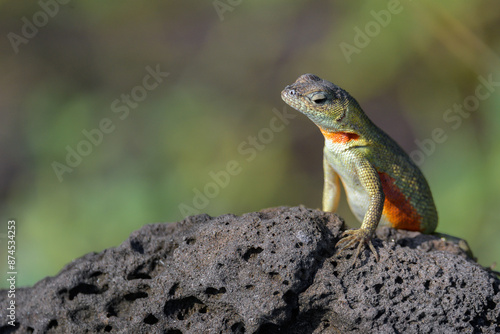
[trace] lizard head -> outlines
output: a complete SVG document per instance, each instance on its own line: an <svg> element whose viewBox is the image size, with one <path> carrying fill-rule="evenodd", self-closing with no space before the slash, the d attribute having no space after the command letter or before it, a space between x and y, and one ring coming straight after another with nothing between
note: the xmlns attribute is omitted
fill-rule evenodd
<svg viewBox="0 0 500 334"><path fill-rule="evenodd" d="M294 83L285 87L281 94L282 99L290 106L309 117L318 126L323 129L336 131L345 130L345 125L352 124L349 119L351 116L348 110L355 105L361 110L355 100L344 90L331 82L324 80L313 74L303 74Z"/></svg>

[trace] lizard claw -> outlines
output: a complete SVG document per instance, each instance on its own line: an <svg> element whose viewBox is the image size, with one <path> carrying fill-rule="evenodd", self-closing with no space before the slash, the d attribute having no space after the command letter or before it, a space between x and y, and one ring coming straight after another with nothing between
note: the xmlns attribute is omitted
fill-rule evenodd
<svg viewBox="0 0 500 334"><path fill-rule="evenodd" d="M337 247L341 247L337 252L337 254L350 247L354 245L358 244L351 266L354 267L355 264L364 245L367 243L371 251L374 254L376 261L379 261L379 257L371 241L372 237L372 233L364 229L355 229L351 230L346 230L342 235L342 239L337 242Z"/></svg>

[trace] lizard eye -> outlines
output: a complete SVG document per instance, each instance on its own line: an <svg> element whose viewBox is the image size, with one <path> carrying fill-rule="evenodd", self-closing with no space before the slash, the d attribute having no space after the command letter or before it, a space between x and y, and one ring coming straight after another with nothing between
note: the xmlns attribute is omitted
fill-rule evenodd
<svg viewBox="0 0 500 334"><path fill-rule="evenodd" d="M325 94L321 93L316 93L318 94L313 95L311 99L314 103L318 104L322 104L327 101L327 96Z"/></svg>

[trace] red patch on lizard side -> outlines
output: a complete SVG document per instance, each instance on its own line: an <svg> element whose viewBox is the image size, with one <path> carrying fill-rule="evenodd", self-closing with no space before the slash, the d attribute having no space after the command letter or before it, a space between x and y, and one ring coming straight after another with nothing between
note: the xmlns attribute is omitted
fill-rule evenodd
<svg viewBox="0 0 500 334"><path fill-rule="evenodd" d="M395 179L383 172L378 172L385 196L384 206L382 214L387 218L393 228L415 231L421 231L421 217L406 197L394 183Z"/></svg>
<svg viewBox="0 0 500 334"><path fill-rule="evenodd" d="M350 141L350 140L354 140L359 138L359 135L354 133L344 132L329 132L326 130L320 129L325 138L326 139L331 141L335 143L339 143L344 144Z"/></svg>

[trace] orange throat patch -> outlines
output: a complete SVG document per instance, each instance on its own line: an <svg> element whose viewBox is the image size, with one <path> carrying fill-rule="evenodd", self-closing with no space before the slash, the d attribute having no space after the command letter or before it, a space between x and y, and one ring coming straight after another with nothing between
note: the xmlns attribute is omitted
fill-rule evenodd
<svg viewBox="0 0 500 334"><path fill-rule="evenodd" d="M326 140L336 143L344 144L352 140L355 140L359 138L359 135L354 133L344 132L330 132L326 130L320 128L320 129Z"/></svg>

